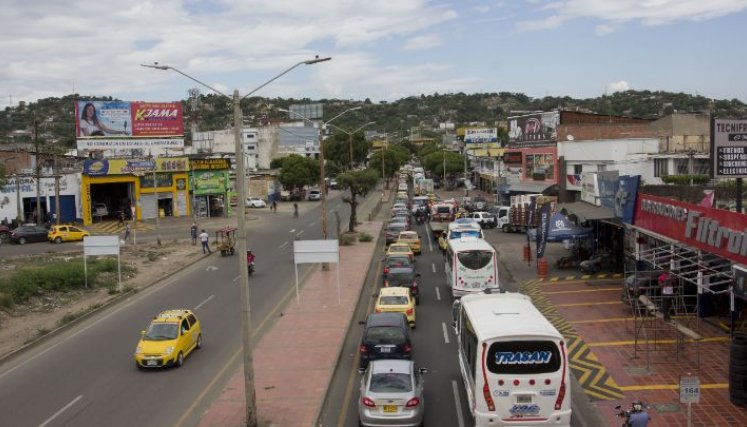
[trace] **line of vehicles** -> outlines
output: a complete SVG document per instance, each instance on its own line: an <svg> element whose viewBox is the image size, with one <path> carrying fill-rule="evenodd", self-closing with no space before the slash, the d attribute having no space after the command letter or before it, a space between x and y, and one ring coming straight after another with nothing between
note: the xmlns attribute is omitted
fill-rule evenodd
<svg viewBox="0 0 747 427"><path fill-rule="evenodd" d="M60 243L74 241L82 241L85 236L90 236L90 232L79 227L70 225L53 225L49 227L43 225L31 224L24 224L12 230L4 226L0 233L0 243L7 242L19 244L23 245L27 243L40 242L47 241L53 243Z"/></svg>
<svg viewBox="0 0 747 427"><path fill-rule="evenodd" d="M540 425L569 426L571 415L570 372L565 342L561 334L534 306L529 296L503 292L499 283L497 252L484 238L484 226L478 217L467 217L443 222L429 222L425 226L432 229L429 237L438 241L444 257L445 281L453 296L452 325L456 335L460 370L475 426L535 426ZM411 230L411 217L422 205L430 209L441 203L435 195L420 196L410 200L408 196L408 174L401 174L398 194L385 232L387 249L383 269L383 280L374 311L365 322L359 351L361 382L358 406L360 426L424 426L423 376L428 370L417 368L412 360L413 351L411 334L416 324L416 307L419 301L420 274L415 272L414 258L421 252L422 244L416 231Z"/></svg>

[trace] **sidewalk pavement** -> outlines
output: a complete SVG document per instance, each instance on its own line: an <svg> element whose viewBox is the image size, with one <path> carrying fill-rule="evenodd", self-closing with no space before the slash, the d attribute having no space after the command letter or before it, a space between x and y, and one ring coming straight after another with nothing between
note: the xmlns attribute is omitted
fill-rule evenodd
<svg viewBox="0 0 747 427"><path fill-rule="evenodd" d="M293 301L284 309L281 316L255 347L254 364L257 416L260 425L281 427L310 426L315 424L323 405L328 386L334 373L346 335L359 299L380 234L383 222L371 221L359 225L357 231L367 233L375 238L370 242L358 242L352 246L340 246L340 291L341 304L338 303L336 268L331 264L329 271L323 271L317 266L300 287L300 305ZM240 366L230 379L220 395L204 413L198 425L202 427L236 427L245 425L244 366ZM372 194L360 208L358 218L365 218L378 202L378 194Z"/></svg>

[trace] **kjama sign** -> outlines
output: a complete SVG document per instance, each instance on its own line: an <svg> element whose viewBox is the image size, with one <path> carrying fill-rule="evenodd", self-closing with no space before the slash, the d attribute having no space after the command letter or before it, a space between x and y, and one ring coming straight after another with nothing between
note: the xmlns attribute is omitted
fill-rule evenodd
<svg viewBox="0 0 747 427"><path fill-rule="evenodd" d="M661 197L644 194L639 194L636 209L634 224L638 227L649 230L690 246L718 255L740 264L747 264L747 215L723 210L704 207Z"/></svg>
<svg viewBox="0 0 747 427"><path fill-rule="evenodd" d="M79 100L75 102L76 138L119 137L152 137L183 136L184 132L182 107L181 102L138 102Z"/></svg>

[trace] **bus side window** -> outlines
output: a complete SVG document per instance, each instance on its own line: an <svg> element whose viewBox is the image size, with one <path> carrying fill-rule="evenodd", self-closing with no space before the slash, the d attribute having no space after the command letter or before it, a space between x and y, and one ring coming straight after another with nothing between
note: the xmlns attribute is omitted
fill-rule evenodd
<svg viewBox="0 0 747 427"><path fill-rule="evenodd" d="M458 321L460 314L461 303L460 300L455 300L452 305L452 326L454 329L456 335L459 335L458 322Z"/></svg>

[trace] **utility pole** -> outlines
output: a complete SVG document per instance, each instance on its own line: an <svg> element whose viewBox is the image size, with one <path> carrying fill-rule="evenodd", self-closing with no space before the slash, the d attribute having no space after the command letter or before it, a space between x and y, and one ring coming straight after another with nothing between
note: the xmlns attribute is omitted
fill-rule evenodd
<svg viewBox="0 0 747 427"><path fill-rule="evenodd" d="M22 208L20 191L21 181L21 177L16 173L15 175L14 173L16 187L17 217L17 222L19 226L23 223L22 215Z"/></svg>
<svg viewBox="0 0 747 427"><path fill-rule="evenodd" d="M60 176L58 170L57 156L56 151L53 155L54 182L55 200L55 224L60 226L60 215L61 211L60 204Z"/></svg>
<svg viewBox="0 0 747 427"><path fill-rule="evenodd" d="M36 197L36 217L35 221L37 225L42 225L41 198L41 170L40 153L38 135L38 127L36 113L34 113L33 120L33 131L35 150L35 161Z"/></svg>
<svg viewBox="0 0 747 427"><path fill-rule="evenodd" d="M349 133L348 136L349 141L350 161L350 170L354 169L353 168L353 150L352 137L352 133Z"/></svg>
<svg viewBox="0 0 747 427"><path fill-rule="evenodd" d="M157 245L160 247L162 244L160 236L160 212L158 194L157 188L158 188L156 171L158 166L157 157L155 157L154 160L152 178L153 176L153 193L155 197L156 209L156 225L157 241Z"/></svg>
<svg viewBox="0 0 747 427"><path fill-rule="evenodd" d="M324 134L326 127L325 123L322 121L319 126L319 150L320 172L321 198L322 222L322 236L325 241L327 238L327 196L326 198L327 189L325 177L324 152L323 146ZM323 268L326 265L328 269L328 264L323 264Z"/></svg>

